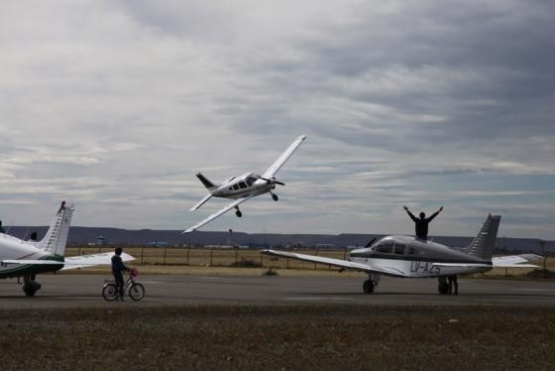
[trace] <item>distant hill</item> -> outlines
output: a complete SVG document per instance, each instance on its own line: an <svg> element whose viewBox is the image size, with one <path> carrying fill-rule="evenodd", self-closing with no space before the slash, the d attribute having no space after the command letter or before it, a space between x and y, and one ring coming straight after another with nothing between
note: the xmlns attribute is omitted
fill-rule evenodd
<svg viewBox="0 0 555 371"><path fill-rule="evenodd" d="M239 232L228 233L221 232L198 231L183 235L181 230L152 230L148 229L134 230L111 228L73 226L70 230L68 245L80 245L95 244L100 236L109 245L141 245L182 246L203 246L234 245L257 248L301 247L340 248L362 247L374 238L379 239L385 235L379 234L341 234L337 235L315 234L251 234ZM521 238L507 238L503 237L497 239L497 252L529 252L540 253L539 239ZM33 232L37 232L39 239L46 233L47 226L14 226L5 228L8 234L25 239ZM431 236L434 241L450 246L468 246L474 237L438 236ZM546 241L547 251L555 252L555 241Z"/></svg>

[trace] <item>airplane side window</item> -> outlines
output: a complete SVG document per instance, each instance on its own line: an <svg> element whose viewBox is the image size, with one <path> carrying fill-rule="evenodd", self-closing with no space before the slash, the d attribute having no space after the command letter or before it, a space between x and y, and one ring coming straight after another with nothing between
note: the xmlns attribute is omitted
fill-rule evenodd
<svg viewBox="0 0 555 371"><path fill-rule="evenodd" d="M405 249L406 246L404 245L395 244L394 247L394 254L403 255L404 255Z"/></svg>
<svg viewBox="0 0 555 371"><path fill-rule="evenodd" d="M236 183L234 186L233 184L233 189L236 190L240 189L239 188L239 187Z"/></svg>
<svg viewBox="0 0 555 371"><path fill-rule="evenodd" d="M241 182L240 181L239 186L241 189L247 188L247 186L245 182Z"/></svg>
<svg viewBox="0 0 555 371"><path fill-rule="evenodd" d="M417 255L419 253L418 250L412 247L409 247L408 252L409 255Z"/></svg>

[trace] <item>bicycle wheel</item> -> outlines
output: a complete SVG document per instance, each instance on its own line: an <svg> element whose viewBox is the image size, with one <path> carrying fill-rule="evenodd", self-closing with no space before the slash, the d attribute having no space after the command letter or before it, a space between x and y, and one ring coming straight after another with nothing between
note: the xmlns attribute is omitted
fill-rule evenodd
<svg viewBox="0 0 555 371"><path fill-rule="evenodd" d="M133 283L130 287L128 291L128 293L132 300L137 301L141 300L144 296L145 294L145 290L143 285L139 283Z"/></svg>
<svg viewBox="0 0 555 371"><path fill-rule="evenodd" d="M115 300L117 295L116 290L116 285L113 283L108 283L103 286L102 294L103 296L106 301L113 301Z"/></svg>

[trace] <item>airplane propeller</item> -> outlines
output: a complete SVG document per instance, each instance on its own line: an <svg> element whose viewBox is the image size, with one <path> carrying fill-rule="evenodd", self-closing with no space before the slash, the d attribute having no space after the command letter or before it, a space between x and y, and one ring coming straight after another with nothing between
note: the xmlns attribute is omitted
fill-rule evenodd
<svg viewBox="0 0 555 371"><path fill-rule="evenodd" d="M284 183L280 181L278 181L273 177L269 179L268 178L260 177L260 179L265 180L268 184L274 182L272 183L278 184L284 186L285 186L285 183Z"/></svg>

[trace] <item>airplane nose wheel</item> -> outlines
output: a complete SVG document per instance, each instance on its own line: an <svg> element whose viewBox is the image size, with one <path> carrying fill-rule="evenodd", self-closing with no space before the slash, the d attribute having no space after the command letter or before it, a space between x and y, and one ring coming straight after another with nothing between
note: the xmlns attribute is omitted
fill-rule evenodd
<svg viewBox="0 0 555 371"><path fill-rule="evenodd" d="M368 279L369 280L364 281L363 286L363 292L366 294L372 294L374 290L374 283L372 280Z"/></svg>
<svg viewBox="0 0 555 371"><path fill-rule="evenodd" d="M272 193L271 195L273 200L275 201L279 201L277 200L279 199L277 195Z"/></svg>
<svg viewBox="0 0 555 371"><path fill-rule="evenodd" d="M242 212L238 210L237 210L235 214L236 214L236 216L240 218L241 216L242 218Z"/></svg>

